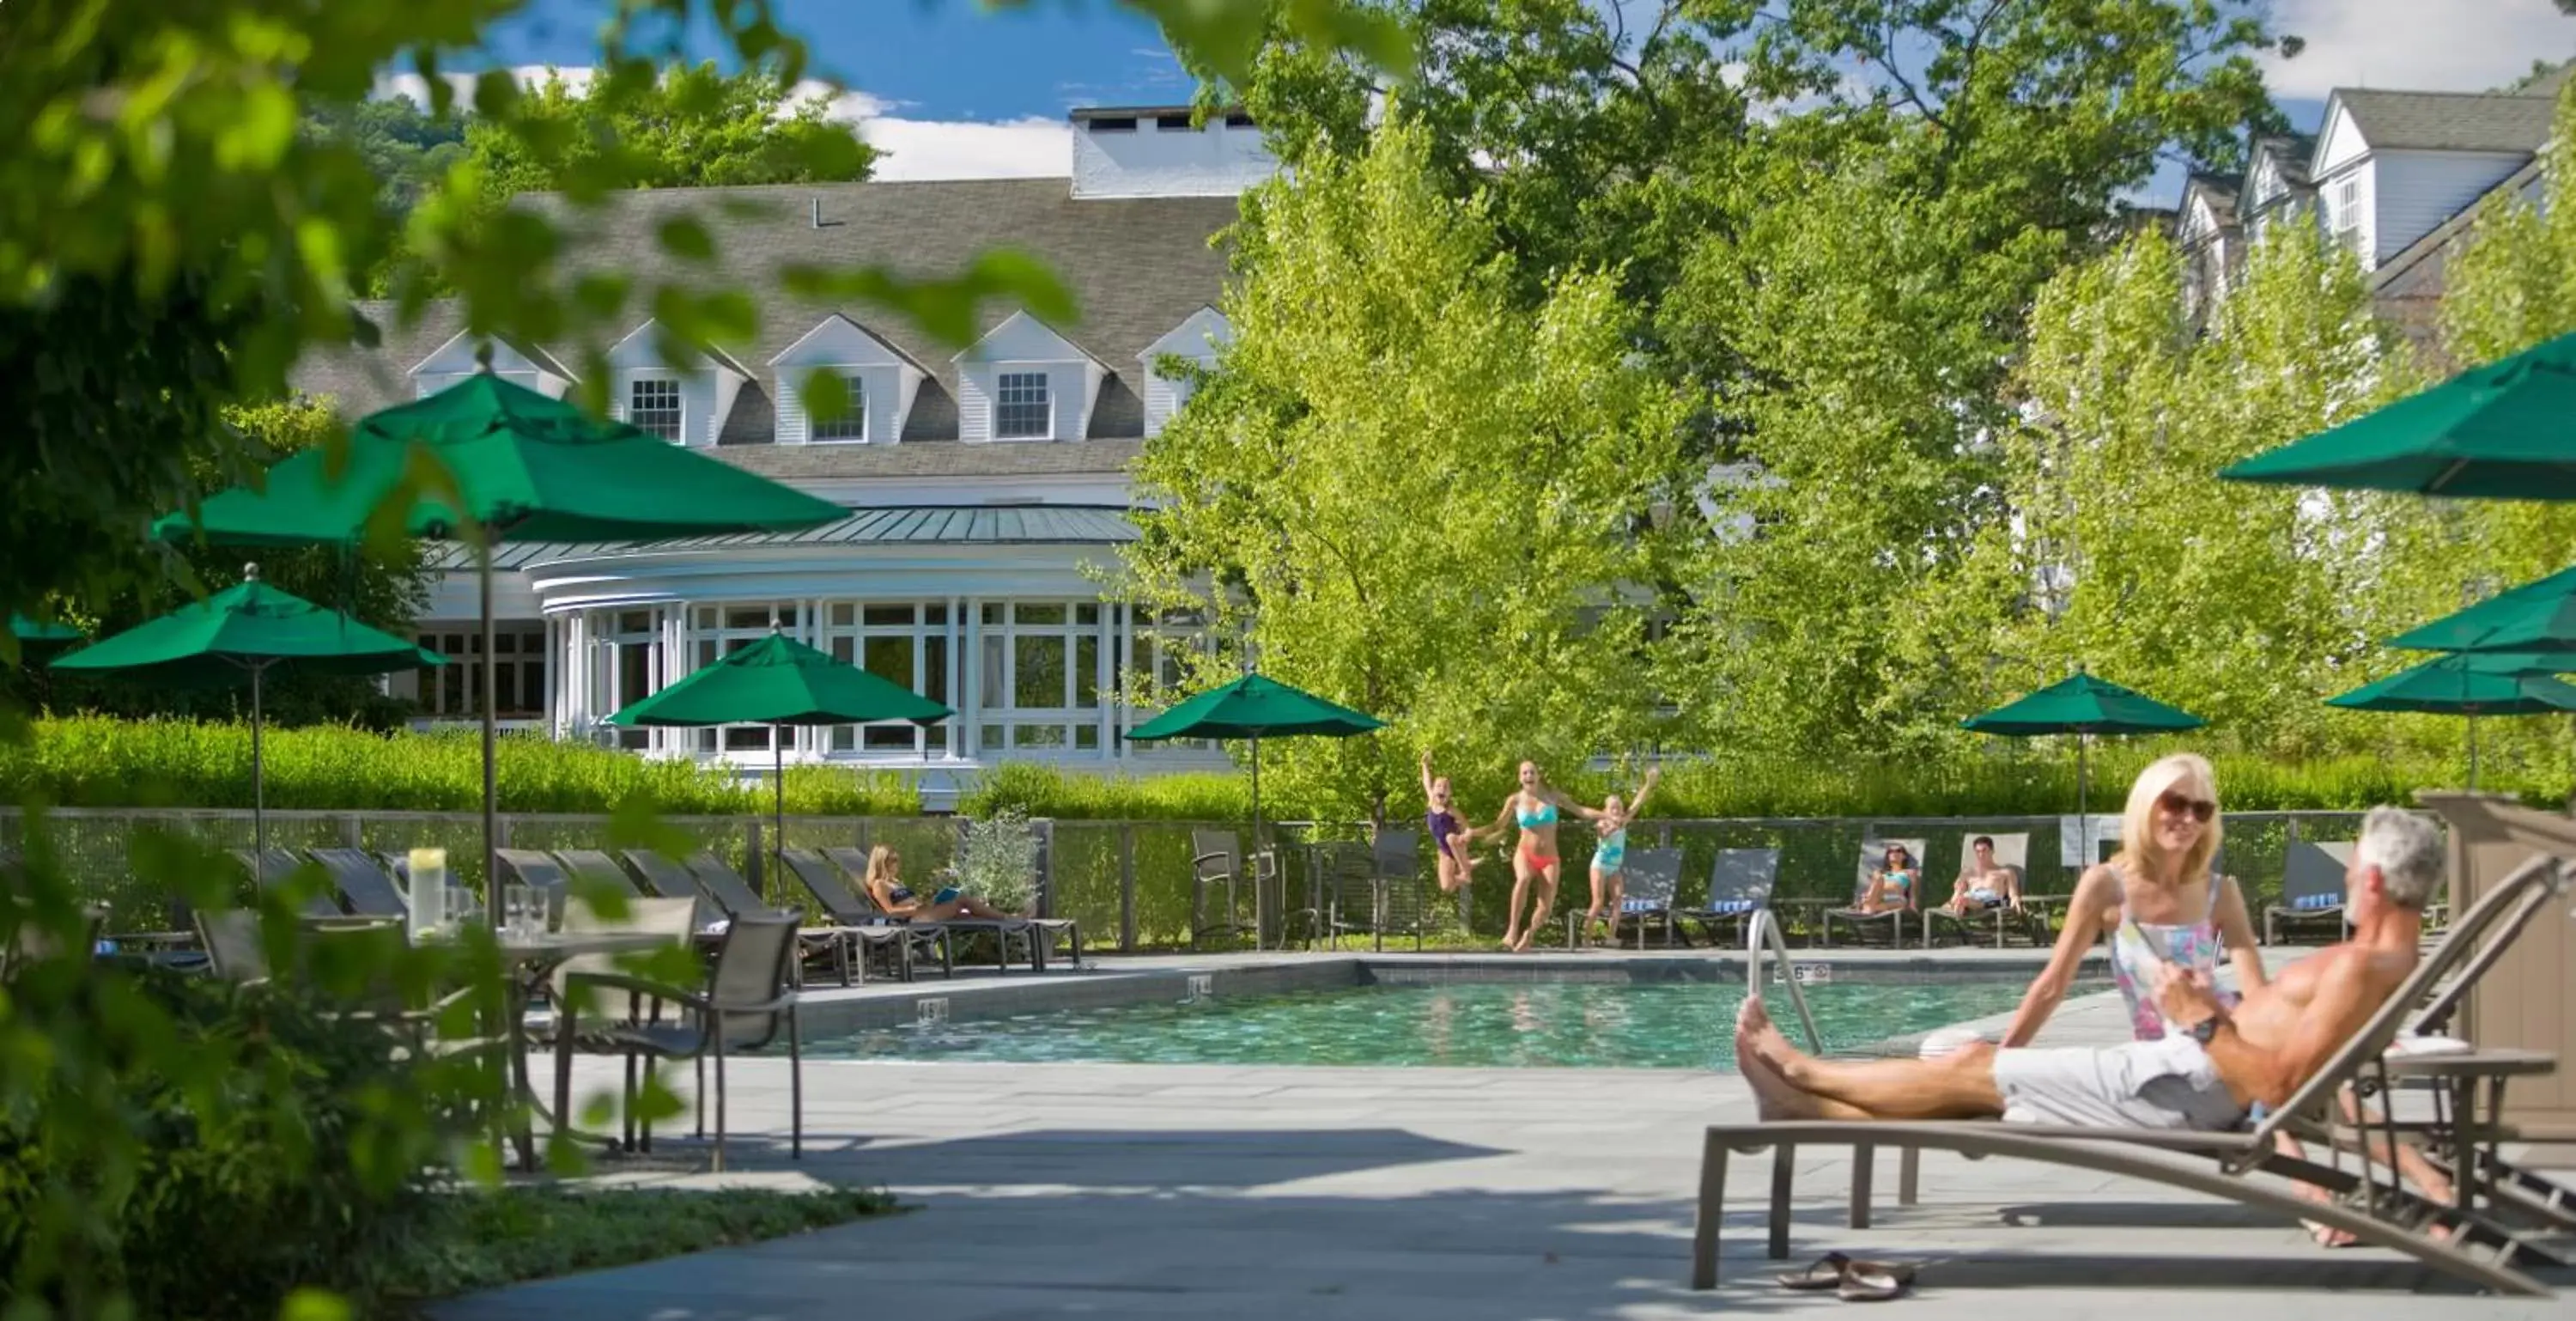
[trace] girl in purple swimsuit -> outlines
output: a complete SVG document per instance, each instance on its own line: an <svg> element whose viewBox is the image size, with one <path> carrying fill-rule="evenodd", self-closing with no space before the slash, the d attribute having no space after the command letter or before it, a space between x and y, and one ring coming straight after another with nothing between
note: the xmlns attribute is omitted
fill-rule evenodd
<svg viewBox="0 0 2576 1321"><path fill-rule="evenodd" d="M1422 783L1428 805L1426 828L1436 847L1437 878L1443 893L1456 893L1470 881L1469 846L1475 836L1456 811L1449 777L1432 775L1430 754L1427 749L1421 753L1420 768Z"/></svg>

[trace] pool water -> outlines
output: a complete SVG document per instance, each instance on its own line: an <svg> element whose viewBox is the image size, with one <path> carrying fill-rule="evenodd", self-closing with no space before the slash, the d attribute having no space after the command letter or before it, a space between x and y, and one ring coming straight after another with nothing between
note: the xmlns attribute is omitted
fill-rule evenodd
<svg viewBox="0 0 2576 1321"><path fill-rule="evenodd" d="M1741 986L1706 983L1455 983L1432 986L1384 986L1040 1013L1011 1018L870 1030L814 1046L815 1054L924 1061L1169 1063L1509 1067L1605 1067L1733 1070L1732 1024L1743 994ZM1805 989L1828 1052L1840 1052L2014 1009L2027 985L2016 981L1817 985ZM1795 1041L1806 1044L1786 994L1774 993L1769 1003Z"/></svg>

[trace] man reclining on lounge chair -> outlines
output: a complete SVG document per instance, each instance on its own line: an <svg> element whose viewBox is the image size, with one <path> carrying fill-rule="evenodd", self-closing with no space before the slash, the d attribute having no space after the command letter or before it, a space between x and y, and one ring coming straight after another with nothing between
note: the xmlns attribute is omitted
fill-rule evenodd
<svg viewBox="0 0 2576 1321"><path fill-rule="evenodd" d="M2206 977L2165 967L2156 978L2157 1002L2169 1025L2165 1038L2099 1048L1997 1048L1981 1043L1931 1060L1823 1061L1804 1055L1773 1025L1759 1000L1749 994L1739 1015L1736 1055L1764 1119L1909 1120L2000 1118L2012 1122L2221 1131L2238 1127L2254 1103L2278 1107L2361 1028L2416 967L2424 909L2441 881L2444 863L2439 837L2429 822L2384 805L2369 812L2346 874L2353 928L2351 938L2302 959L2228 1010Z"/></svg>

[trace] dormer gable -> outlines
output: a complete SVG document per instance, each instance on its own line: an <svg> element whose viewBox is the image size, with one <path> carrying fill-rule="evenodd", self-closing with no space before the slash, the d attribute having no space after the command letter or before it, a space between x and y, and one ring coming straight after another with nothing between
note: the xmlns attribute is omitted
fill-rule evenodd
<svg viewBox="0 0 2576 1321"><path fill-rule="evenodd" d="M1149 345L1138 356L1143 368L1145 435L1157 436L1168 422L1185 405L1197 382L1182 373L1165 375L1158 365L1168 358L1181 358L1203 368L1212 367L1232 337L1230 321L1213 306L1205 306Z"/></svg>
<svg viewBox="0 0 2576 1321"><path fill-rule="evenodd" d="M2330 94L2308 169L2309 177L2321 183L2331 174L2351 163L2366 157L2372 151L2358 120L2344 103L2342 90Z"/></svg>
<svg viewBox="0 0 2576 1321"><path fill-rule="evenodd" d="M787 444L830 442L896 443L901 436L919 390L931 374L919 362L843 314L834 311L770 360L777 419L776 443ZM839 418L816 420L804 403L807 383L815 372L834 371L843 377L855 406Z"/></svg>
<svg viewBox="0 0 2576 1321"><path fill-rule="evenodd" d="M713 446L750 372L722 350L689 348L681 344L654 320L649 319L612 346L606 355L612 374L609 395L610 415L689 447Z"/></svg>
<svg viewBox="0 0 2576 1321"><path fill-rule="evenodd" d="M483 369L483 356L488 349L490 370L500 378L560 399L578 378L542 348L506 338L480 336L465 330L452 337L407 371L415 384L415 397L425 397L458 383Z"/></svg>
<svg viewBox="0 0 2576 1321"><path fill-rule="evenodd" d="M965 441L1073 441L1085 438L1102 381L1111 373L1105 364L1029 313L1019 310L953 359L957 372L960 440Z"/></svg>

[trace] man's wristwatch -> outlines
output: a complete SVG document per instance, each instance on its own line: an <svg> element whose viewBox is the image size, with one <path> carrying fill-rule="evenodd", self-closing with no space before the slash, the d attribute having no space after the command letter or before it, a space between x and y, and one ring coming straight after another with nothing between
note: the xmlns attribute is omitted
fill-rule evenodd
<svg viewBox="0 0 2576 1321"><path fill-rule="evenodd" d="M2223 1020L2221 1015L2214 1014L2192 1025L2186 1030L2191 1037L2205 1047L2212 1043Z"/></svg>

